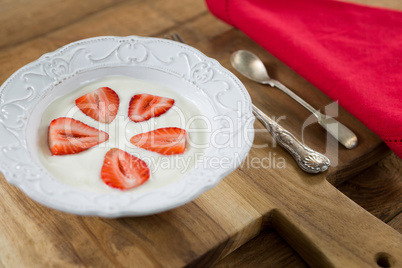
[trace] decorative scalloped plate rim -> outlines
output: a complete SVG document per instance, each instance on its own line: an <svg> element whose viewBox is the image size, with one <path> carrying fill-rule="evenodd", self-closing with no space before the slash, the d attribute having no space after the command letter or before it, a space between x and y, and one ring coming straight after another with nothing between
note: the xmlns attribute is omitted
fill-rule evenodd
<svg viewBox="0 0 402 268"><path fill-rule="evenodd" d="M7 79L0 88L0 170L8 182L19 188L32 199L48 207L73 214L107 217L140 216L153 214L175 208L191 201L207 190L213 187L238 167L248 154L254 137L254 118L251 108L251 99L242 83L230 72L213 59L206 56L194 48L174 41L156 38L132 36L125 37L103 36L73 42L54 51L43 55L39 59L24 66ZM26 133L32 124L31 116L38 103L50 94L54 94L59 86L67 81L81 77L87 73L128 67L127 68L143 68L159 72L189 85L190 90L199 91L208 99L216 115L224 115L239 122L236 131L230 135L222 135L222 139L245 139L249 141L233 147L208 150L208 156L225 156L230 158L230 168L208 168L200 166L190 171L177 181L166 186L138 195L126 191L119 194L105 194L88 192L65 184L50 175L34 158L31 143ZM214 128L224 128L223 122L217 122Z"/></svg>

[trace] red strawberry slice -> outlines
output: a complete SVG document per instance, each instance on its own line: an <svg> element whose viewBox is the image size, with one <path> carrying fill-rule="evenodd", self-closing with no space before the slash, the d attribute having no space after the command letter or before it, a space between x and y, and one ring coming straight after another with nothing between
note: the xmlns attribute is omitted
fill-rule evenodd
<svg viewBox="0 0 402 268"><path fill-rule="evenodd" d="M183 154L185 152L186 144L186 130L180 128L172 127L162 128L154 130L149 132L143 133L133 136L130 140L131 143L136 146L150 151L156 152L160 154L167 155Z"/></svg>
<svg viewBox="0 0 402 268"><path fill-rule="evenodd" d="M80 121L70 118L61 117L53 120L50 124L48 130L48 144L52 155L59 155L74 154L86 150L103 142L108 140L109 136L106 132L96 129L85 124Z"/></svg>
<svg viewBox="0 0 402 268"><path fill-rule="evenodd" d="M128 115L131 120L135 122L140 122L145 121L153 117L157 117L167 112L174 104L174 99L158 96L147 94L139 94L133 96L130 102L129 107Z"/></svg>
<svg viewBox="0 0 402 268"><path fill-rule="evenodd" d="M106 153L101 171L101 178L105 184L113 188L117 188L123 190L127 190L138 186L142 184L148 180L150 176L150 172L148 167L146 163L142 160L122 150L115 148L113 148Z"/></svg>
<svg viewBox="0 0 402 268"><path fill-rule="evenodd" d="M75 100L76 105L83 113L92 118L102 123L111 123L115 118L117 114L119 106L119 98L115 91L108 87L101 87L94 91L82 96Z"/></svg>

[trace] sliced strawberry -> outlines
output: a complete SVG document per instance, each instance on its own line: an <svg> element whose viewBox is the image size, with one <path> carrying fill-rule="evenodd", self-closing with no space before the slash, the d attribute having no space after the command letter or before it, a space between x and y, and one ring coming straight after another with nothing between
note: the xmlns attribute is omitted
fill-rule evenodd
<svg viewBox="0 0 402 268"><path fill-rule="evenodd" d="M96 129L85 124L80 121L70 118L61 117L53 120L50 124L48 130L48 144L52 155L59 155L74 154L86 150L103 142L108 140L109 136L106 132Z"/></svg>
<svg viewBox="0 0 402 268"><path fill-rule="evenodd" d="M102 123L111 123L115 118L117 114L119 106L119 98L115 91L108 87L101 87L94 91L82 96L75 100L76 105L83 113L92 118Z"/></svg>
<svg viewBox="0 0 402 268"><path fill-rule="evenodd" d="M157 117L167 112L174 104L174 99L147 94L139 94L133 96L130 102L129 107L128 115L131 120L135 122L140 122L145 121L153 117Z"/></svg>
<svg viewBox="0 0 402 268"><path fill-rule="evenodd" d="M183 154L185 150L186 146L186 130L180 128L172 127L162 128L152 131L136 135L131 138L130 141L132 144L138 147L161 154L166 155Z"/></svg>
<svg viewBox="0 0 402 268"><path fill-rule="evenodd" d="M142 184L149 179L150 173L149 169L146 163L142 160L122 150L115 148L108 150L105 156L103 165L101 171L101 178L105 184L111 187L116 188L123 190L127 190L138 186Z"/></svg>

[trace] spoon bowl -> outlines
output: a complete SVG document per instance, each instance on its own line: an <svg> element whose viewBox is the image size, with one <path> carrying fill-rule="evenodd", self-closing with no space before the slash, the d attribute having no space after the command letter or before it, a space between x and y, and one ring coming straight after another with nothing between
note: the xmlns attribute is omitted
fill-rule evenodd
<svg viewBox="0 0 402 268"><path fill-rule="evenodd" d="M251 80L260 83L265 84L269 84L271 79L263 63L257 56L250 52L245 50L240 50L233 53L231 57L231 62L233 67L242 74Z"/></svg>

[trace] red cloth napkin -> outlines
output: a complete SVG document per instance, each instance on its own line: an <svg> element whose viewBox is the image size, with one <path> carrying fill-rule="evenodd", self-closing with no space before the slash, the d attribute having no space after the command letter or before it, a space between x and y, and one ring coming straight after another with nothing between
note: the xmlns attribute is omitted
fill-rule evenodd
<svg viewBox="0 0 402 268"><path fill-rule="evenodd" d="M330 0L206 0L209 10L219 18L231 25L238 28L334 100L347 110L385 141L388 146L402 159L402 12Z"/></svg>

